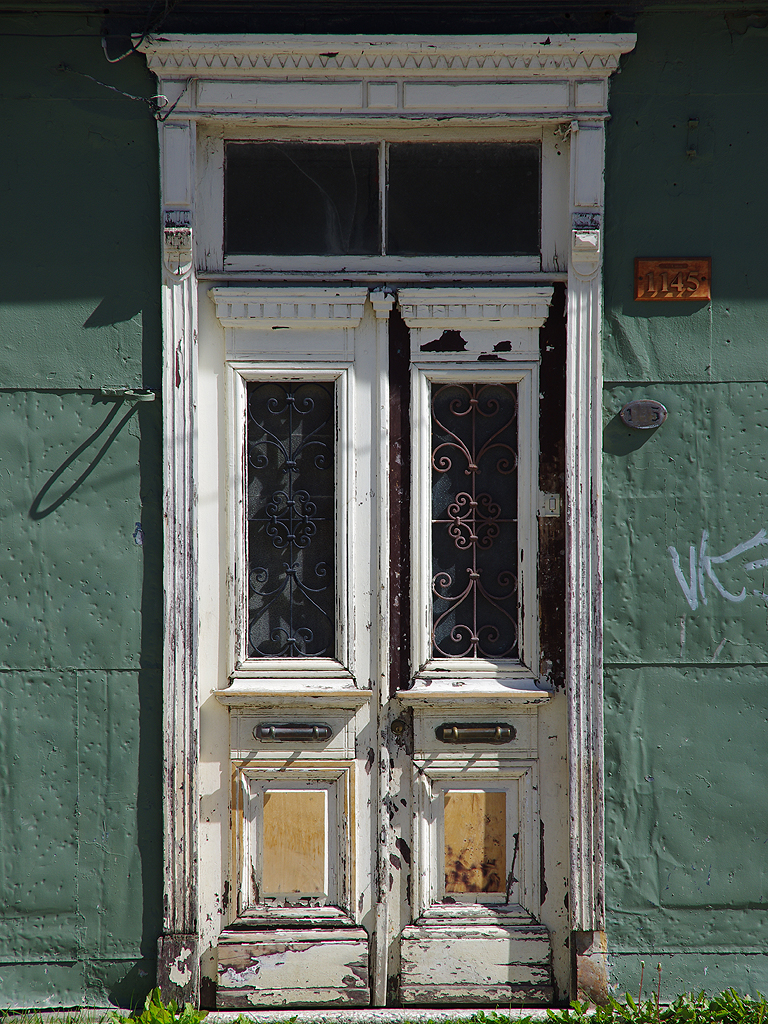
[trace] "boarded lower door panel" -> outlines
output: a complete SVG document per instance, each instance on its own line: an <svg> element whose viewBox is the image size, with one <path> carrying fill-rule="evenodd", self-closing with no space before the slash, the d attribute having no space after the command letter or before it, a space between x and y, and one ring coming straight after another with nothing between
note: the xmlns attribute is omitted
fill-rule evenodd
<svg viewBox="0 0 768 1024"><path fill-rule="evenodd" d="M217 1009L313 1005L317 1006L366 1006L370 1003L368 936L361 928L324 929L282 929L251 931L231 929L221 933L218 949L218 972Z"/></svg>
<svg viewBox="0 0 768 1024"><path fill-rule="evenodd" d="M551 944L547 928L535 924L513 927L496 925L460 927L430 924L418 924L404 929L401 950L401 998L404 1005L502 1005L512 1003L538 1004L552 1002Z"/></svg>

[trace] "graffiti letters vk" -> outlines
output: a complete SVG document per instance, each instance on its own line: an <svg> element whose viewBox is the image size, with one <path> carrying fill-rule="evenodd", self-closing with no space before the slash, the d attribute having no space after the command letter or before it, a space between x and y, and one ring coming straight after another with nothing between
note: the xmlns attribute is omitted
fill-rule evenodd
<svg viewBox="0 0 768 1024"><path fill-rule="evenodd" d="M768 557L756 558L759 548L768 548L768 535L764 528L748 540L738 544L726 553L716 555L709 552L709 532L703 529L698 549L693 543L689 546L688 576L681 564L681 557L674 545L668 548L676 578L690 607L694 612L700 604L708 605L708 590L716 592L729 601L735 603L743 602L749 594L768 602L768 593L753 587L749 574L768 568ZM729 586L733 587L732 579L742 577L747 574L748 584L742 586L740 591L735 592L727 587L719 577L725 576Z"/></svg>

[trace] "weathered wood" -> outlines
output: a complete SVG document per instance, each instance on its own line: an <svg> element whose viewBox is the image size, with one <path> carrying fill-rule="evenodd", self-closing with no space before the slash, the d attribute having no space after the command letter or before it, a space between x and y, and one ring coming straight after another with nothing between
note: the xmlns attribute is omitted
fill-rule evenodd
<svg viewBox="0 0 768 1024"><path fill-rule="evenodd" d="M232 946L260 947L266 945L293 943L313 943L319 941L326 943L347 943L351 941L367 942L367 933L362 928L351 928L325 929L319 934L314 928L296 929L283 927L261 932L245 932L228 929L221 933L219 944L224 947Z"/></svg>
<svg viewBox="0 0 768 1024"><path fill-rule="evenodd" d="M299 1007L303 1006L318 1007L367 1007L370 1002L369 989L352 989L340 988L265 989L221 990L217 993L216 1009L247 1009L255 1007Z"/></svg>
<svg viewBox="0 0 768 1024"><path fill-rule="evenodd" d="M401 948L401 996L404 1003L452 1002L461 1005L509 1002L514 990L527 991L526 1001L552 1001L551 945L548 931L541 926L503 928L498 926L433 926L412 926L404 930Z"/></svg>
<svg viewBox="0 0 768 1024"><path fill-rule="evenodd" d="M451 983L439 985L412 986L403 985L400 991L402 1004L410 1006L417 1005L429 1006L449 1003L454 1006L468 1006L489 1005L506 1007L513 1006L535 1006L552 1003L554 999L554 988L549 985L503 985L486 987L470 986L464 984L455 986Z"/></svg>
<svg viewBox="0 0 768 1024"><path fill-rule="evenodd" d="M566 298L563 283L556 282L553 292L553 299L548 318L540 332L540 390L542 397L539 409L539 489L545 493L559 493L565 501L565 406L566 402L565 357L567 342L565 311ZM539 547L538 572L540 648L539 678L554 689L564 688L566 668L565 631L565 516L540 517L538 533Z"/></svg>
<svg viewBox="0 0 768 1024"><path fill-rule="evenodd" d="M166 1003L172 998L180 1006L187 1002L197 1004L199 988L199 944L196 934L162 935L158 941L157 984Z"/></svg>
<svg viewBox="0 0 768 1024"><path fill-rule="evenodd" d="M450 927L440 928L409 926L402 931L405 940L430 946L457 943L486 942L491 943L498 939L505 943L504 958L513 949L528 952L520 954L520 962L537 962L546 956L550 948L550 941L545 929L525 931L480 927L458 924ZM514 956L508 962L518 962Z"/></svg>
<svg viewBox="0 0 768 1024"><path fill-rule="evenodd" d="M316 907L300 906L296 907L259 905L245 911L230 925L228 930L224 935L228 937L225 941L237 941L237 936L232 932L257 931L265 929L296 928L300 929L331 928L346 928L354 925L353 920L336 906L322 906Z"/></svg>
<svg viewBox="0 0 768 1024"><path fill-rule="evenodd" d="M197 1004L199 998L198 929L198 654L196 452L197 284L192 264L191 231L174 227L188 221L192 201L190 167L196 145L196 123L182 118L162 122L159 126L165 234L165 269L163 284L164 595L163 714L164 752L164 909L163 936L159 944L158 980L164 997ZM193 962L180 956L191 949Z"/></svg>
<svg viewBox="0 0 768 1024"><path fill-rule="evenodd" d="M574 985L576 998L600 1005L607 1005L609 997L607 950L606 932L572 932L572 947L575 959L575 972Z"/></svg>
<svg viewBox="0 0 768 1024"><path fill-rule="evenodd" d="M600 410L602 401L601 288L604 123L580 121L571 143L572 245L568 285L566 376L566 540L567 576L566 609L567 689L569 705L568 747L570 810L570 905L572 928L587 931L604 927L603 662L602 567L602 430Z"/></svg>
<svg viewBox="0 0 768 1024"><path fill-rule="evenodd" d="M227 930L221 934L218 950L218 974L217 1007L301 1005L328 1005L365 1006L370 1002L368 934L361 928L331 929L283 929L258 932Z"/></svg>

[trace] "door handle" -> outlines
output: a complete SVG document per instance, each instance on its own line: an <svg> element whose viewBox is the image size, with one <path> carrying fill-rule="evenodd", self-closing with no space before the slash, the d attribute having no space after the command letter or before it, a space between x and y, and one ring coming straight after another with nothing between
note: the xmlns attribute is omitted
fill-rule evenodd
<svg viewBox="0 0 768 1024"><path fill-rule="evenodd" d="M510 742L516 738L516 730L512 725L499 723L465 724L452 724L446 723L439 726L436 730L436 736L441 742L453 744L484 743L499 745Z"/></svg>
<svg viewBox="0 0 768 1024"><path fill-rule="evenodd" d="M333 734L331 727L323 724L264 724L260 723L253 730L254 738L262 741L285 742L291 741L310 742L317 742L330 739Z"/></svg>

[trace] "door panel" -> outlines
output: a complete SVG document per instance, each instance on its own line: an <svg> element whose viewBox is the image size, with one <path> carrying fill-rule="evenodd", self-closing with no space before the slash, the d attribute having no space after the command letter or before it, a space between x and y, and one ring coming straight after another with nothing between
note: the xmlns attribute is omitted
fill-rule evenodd
<svg viewBox="0 0 768 1024"><path fill-rule="evenodd" d="M229 354L234 472L233 581L238 661L218 699L230 708L232 916L218 940L218 1007L410 1005L493 1005L550 1002L567 977L565 902L567 834L564 698L540 686L537 595L538 423L538 331L549 301L543 289L410 289L400 292L389 338L390 297L374 292L366 302L358 289L306 290L293 302L289 290L240 289L215 291ZM545 829L557 836L545 848Z"/></svg>

